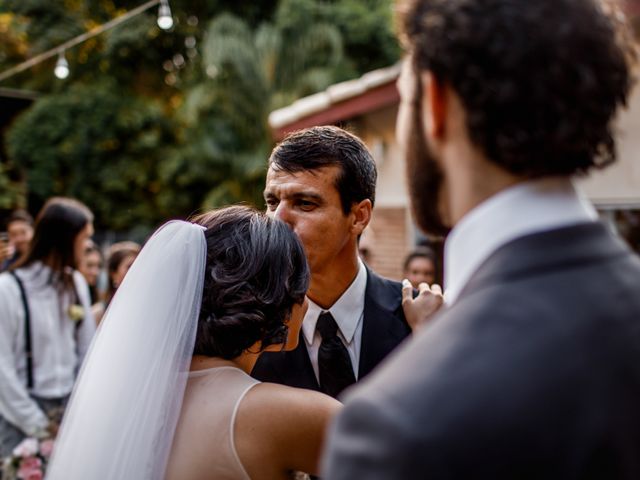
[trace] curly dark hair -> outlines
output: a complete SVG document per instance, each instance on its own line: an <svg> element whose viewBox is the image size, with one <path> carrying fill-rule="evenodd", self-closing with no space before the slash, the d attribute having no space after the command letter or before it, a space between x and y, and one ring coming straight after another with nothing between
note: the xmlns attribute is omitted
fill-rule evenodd
<svg viewBox="0 0 640 480"><path fill-rule="evenodd" d="M261 342L262 350L270 345L285 344L287 337L287 325L293 306L303 302L309 283L309 271L303 249L296 235L283 223L249 207L236 206L212 211L198 216L191 221L206 227L207 257L201 310L198 322L194 354L234 359L257 342Z"/></svg>
<svg viewBox="0 0 640 480"><path fill-rule="evenodd" d="M616 7L604 0L408 0L399 7L401 36L412 58L416 72L428 70L439 80L449 85L460 97L466 112L467 128L471 139L489 159L513 174L531 177L584 173L593 167L600 168L614 162L616 155L611 121L619 106L625 105L633 80L630 70L634 54L619 13L605 12Z"/></svg>
<svg viewBox="0 0 640 480"><path fill-rule="evenodd" d="M286 137L273 149L269 161L269 166L290 173L302 171L312 171L323 167L335 165L340 167L341 171L337 177L335 186L340 195L342 208L345 215L349 213L353 204L368 199L374 204L377 173L375 162L365 144L356 136L343 129L333 126L317 126L293 132Z"/></svg>

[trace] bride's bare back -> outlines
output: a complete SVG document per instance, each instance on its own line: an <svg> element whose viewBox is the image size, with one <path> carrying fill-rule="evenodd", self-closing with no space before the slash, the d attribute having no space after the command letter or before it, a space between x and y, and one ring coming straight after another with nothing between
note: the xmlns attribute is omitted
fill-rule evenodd
<svg viewBox="0 0 640 480"><path fill-rule="evenodd" d="M166 475L167 480L192 480L287 479L294 470L316 473L326 425L340 405L337 401L320 393L272 384L262 384L232 365L195 371L190 374Z"/></svg>

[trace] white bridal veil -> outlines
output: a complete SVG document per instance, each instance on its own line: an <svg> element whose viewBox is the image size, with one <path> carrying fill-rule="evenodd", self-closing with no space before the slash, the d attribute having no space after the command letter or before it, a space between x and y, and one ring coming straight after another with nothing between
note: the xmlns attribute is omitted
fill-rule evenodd
<svg viewBox="0 0 640 480"><path fill-rule="evenodd" d="M195 339L197 321L201 303L206 254L206 244L202 226L174 220L160 228L145 245L120 286L99 328L81 370L66 413L47 474L49 480L65 479L140 480L163 478L180 410Z"/></svg>

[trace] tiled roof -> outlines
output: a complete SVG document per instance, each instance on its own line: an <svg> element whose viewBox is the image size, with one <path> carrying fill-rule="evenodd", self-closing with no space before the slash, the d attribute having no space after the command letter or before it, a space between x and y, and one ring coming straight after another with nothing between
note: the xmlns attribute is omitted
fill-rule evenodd
<svg viewBox="0 0 640 480"><path fill-rule="evenodd" d="M392 66L371 71L356 79L338 83L330 86L324 91L300 99L288 106L271 112L269 116L269 123L272 129L280 129L301 119L328 109L333 105L358 96L379 86L387 84L396 80L400 72L400 63Z"/></svg>

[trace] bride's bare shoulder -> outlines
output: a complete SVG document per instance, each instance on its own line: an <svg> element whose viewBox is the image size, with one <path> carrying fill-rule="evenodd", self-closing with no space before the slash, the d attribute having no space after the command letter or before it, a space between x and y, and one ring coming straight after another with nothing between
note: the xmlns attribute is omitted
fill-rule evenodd
<svg viewBox="0 0 640 480"><path fill-rule="evenodd" d="M341 403L331 397L315 391L269 383L260 383L251 389L247 394L242 406L245 414L255 417L256 422L263 417L268 424L282 416L291 419L301 416L305 417L309 415L322 419L333 416L341 408Z"/></svg>
<svg viewBox="0 0 640 480"><path fill-rule="evenodd" d="M319 456L328 424L341 407L340 403L334 399L318 392L268 383L261 383L253 387L241 402L236 419L236 442L240 457L247 460L245 465L251 475L257 475L260 471L252 470L253 465L264 466L266 462L274 465L277 471L296 470L317 474ZM257 443L259 450L252 448ZM258 439L269 439L266 442ZM271 478L276 478L274 473Z"/></svg>

